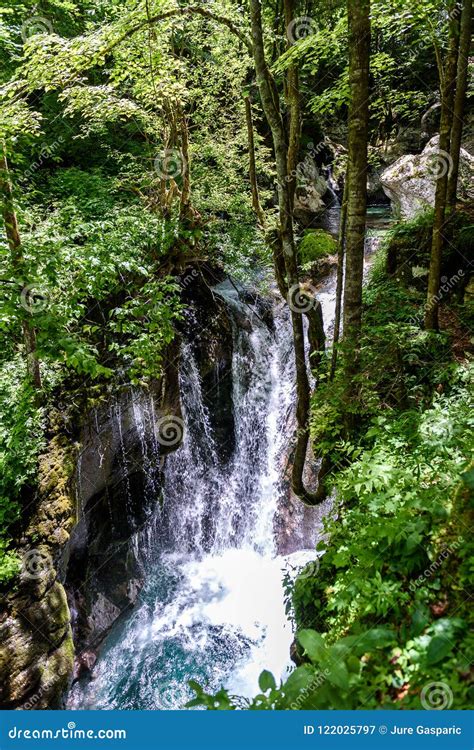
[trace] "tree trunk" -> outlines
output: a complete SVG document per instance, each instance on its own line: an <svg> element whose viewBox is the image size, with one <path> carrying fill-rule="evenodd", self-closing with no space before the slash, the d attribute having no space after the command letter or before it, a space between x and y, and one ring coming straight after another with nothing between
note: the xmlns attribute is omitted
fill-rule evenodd
<svg viewBox="0 0 474 750"><path fill-rule="evenodd" d="M311 310L314 314L314 330L317 326L318 311L316 305L308 304L301 292L298 275L296 251L293 232L293 215L292 198L288 176L288 152L285 129L280 109L279 95L265 58L262 27L260 0L250 0L250 11L252 38L252 47L258 84L263 107L272 135L275 153L279 209L279 240L273 243L279 253L275 259L275 264L281 279L282 273L281 263L283 258L286 278L287 298L291 313L296 372L297 403L296 410L297 430L292 475L292 488L296 495L307 504L313 505L322 501L323 497L322 492L310 493L304 485L303 475L309 438L310 387L306 365L303 320L302 315L303 311L311 317Z"/></svg>
<svg viewBox="0 0 474 750"><path fill-rule="evenodd" d="M471 38L472 14L472 0L464 0L461 19L459 49L457 71L456 93L454 102L453 119L451 132L450 153L452 162L448 178L446 209L448 213L452 213L456 205L460 155L468 77L469 57Z"/></svg>
<svg viewBox="0 0 474 750"><path fill-rule="evenodd" d="M298 162L301 131L301 117L299 83L299 76L297 64L290 64L287 70L286 81L286 97L289 110L288 137L287 176L289 184L291 204L293 208L296 183L296 170ZM294 18L294 0L284 0L284 12L287 49L290 49L294 43L289 36L288 30Z"/></svg>
<svg viewBox="0 0 474 750"><path fill-rule="evenodd" d="M428 289L424 323L427 330L438 330L439 293L443 247L444 243L443 232L445 221L448 176L450 165L450 138L454 98L456 82L456 75L459 40L459 14L455 13L456 2L451 5L450 38L441 91L441 111L438 162L437 161L438 177L436 184L434 216L428 284Z"/></svg>
<svg viewBox="0 0 474 750"><path fill-rule="evenodd" d="M192 216L191 197L190 157L189 152L189 147L188 128L185 114L179 109L181 145L182 167L182 187L180 199L180 219L185 221Z"/></svg>
<svg viewBox="0 0 474 750"><path fill-rule="evenodd" d="M347 212L348 184L348 174L346 168L346 178L344 186L343 199L341 209L338 239L338 263L337 268L336 291L335 319L334 323L333 344L330 373L330 380L334 379L337 363L337 346L339 341L342 306L342 296L344 271L345 243Z"/></svg>
<svg viewBox="0 0 474 750"><path fill-rule="evenodd" d="M0 156L0 194L2 198L2 214L5 226L6 235L11 255L11 265L14 275L22 277L22 266L23 262L21 242L16 214L14 207L13 196L6 156L3 152ZM22 325L23 341L25 350L27 370L29 378L35 388L41 389L41 378L40 367L36 351L36 334L33 326L28 318L23 318ZM31 315L25 311L25 315Z"/></svg>
<svg viewBox="0 0 474 750"><path fill-rule="evenodd" d="M369 109L368 105L369 95L370 15L370 0L348 0L347 5L348 10L350 103L348 137L348 159L347 230L344 299L344 340L353 352L348 361L347 372L350 387L352 378L358 368L358 348L361 330L362 306L362 292L367 194L367 164Z"/></svg>
<svg viewBox="0 0 474 750"><path fill-rule="evenodd" d="M261 227L265 227L265 216L260 203L258 188L256 168L254 134L252 112L250 99L247 95L244 100L245 104L246 118L248 138L249 160L249 174L251 187L252 201L252 206L258 221Z"/></svg>

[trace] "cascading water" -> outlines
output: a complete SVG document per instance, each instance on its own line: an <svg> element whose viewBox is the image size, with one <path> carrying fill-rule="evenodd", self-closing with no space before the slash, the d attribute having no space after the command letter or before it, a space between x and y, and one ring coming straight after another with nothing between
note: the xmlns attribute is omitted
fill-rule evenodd
<svg viewBox="0 0 474 750"><path fill-rule="evenodd" d="M147 573L147 582L139 604L128 621L116 627L107 640L90 682L73 686L69 706L80 708L179 708L190 695L187 682L192 678L214 689L224 684L241 693L254 693L259 672L266 666L281 675L287 665L292 632L285 618L281 580L285 560L276 556L273 526L278 500L280 473L277 460L284 446L285 426L293 400L293 373L288 316L278 315L273 331L241 301L232 286L223 284L214 291L225 300L230 312L247 319L245 329L233 321L233 408L235 449L229 461L220 460L191 343L183 346L180 384L186 428L183 445L166 459L164 502L155 519L155 546L160 550ZM141 413L134 416L140 425Z"/></svg>
<svg viewBox="0 0 474 750"><path fill-rule="evenodd" d="M74 684L69 697L69 708L132 709L180 709L192 695L187 683L192 678L213 692L223 685L235 693L250 696L258 691L257 677L263 668L270 669L278 679L288 668L292 631L285 614L282 580L284 567L304 564L316 554L305 550L279 557L275 531L282 488L282 464L294 402L294 376L289 317L284 305L275 304L273 330L252 309L241 302L233 285L223 283L213 291L225 301L233 321L233 411L235 447L230 458L223 459L214 435L206 398L192 344L183 347L180 385L186 429L183 444L166 459L163 502L146 534L146 583L132 615L114 627L103 647L91 680ZM335 273L320 288L326 327L330 327L334 313ZM315 522L328 510L328 503L311 516L313 542ZM305 512L298 509L294 517L304 525ZM246 326L238 324L244 317Z"/></svg>

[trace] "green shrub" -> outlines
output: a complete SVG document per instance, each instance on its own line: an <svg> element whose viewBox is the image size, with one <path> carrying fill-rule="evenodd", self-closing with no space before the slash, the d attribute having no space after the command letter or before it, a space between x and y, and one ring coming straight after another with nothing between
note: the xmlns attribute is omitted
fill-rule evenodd
<svg viewBox="0 0 474 750"><path fill-rule="evenodd" d="M27 483L34 480L39 452L43 443L42 418L41 410L35 406L31 386L26 383L24 366L19 357L5 364L0 368L0 582L6 581L18 571L18 565L15 553L9 549L13 527L20 517L20 493Z"/></svg>
<svg viewBox="0 0 474 750"><path fill-rule="evenodd" d="M461 252L469 256L469 254L474 254L474 225L468 225L461 228L455 237L455 244L457 249Z"/></svg>
<svg viewBox="0 0 474 750"><path fill-rule="evenodd" d="M20 571L21 563L19 556L12 550L8 549L8 542L0 538L0 585L5 584L12 580L18 573Z"/></svg>

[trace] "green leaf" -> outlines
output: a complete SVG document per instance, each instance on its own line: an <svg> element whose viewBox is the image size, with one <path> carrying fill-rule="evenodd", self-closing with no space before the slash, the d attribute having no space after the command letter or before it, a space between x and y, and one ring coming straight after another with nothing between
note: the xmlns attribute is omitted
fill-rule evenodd
<svg viewBox="0 0 474 750"><path fill-rule="evenodd" d="M322 658L326 651L326 646L323 637L314 630L307 629L300 631L297 635L297 639L313 663L317 662Z"/></svg>
<svg viewBox="0 0 474 750"><path fill-rule="evenodd" d="M260 690L264 693L268 690L272 690L276 688L276 684L275 679L272 673L267 670L263 670L259 677L259 686Z"/></svg>
<svg viewBox="0 0 474 750"><path fill-rule="evenodd" d="M343 660L336 661L333 659L327 659L322 662L322 667L328 669L327 679L333 685L342 689L349 689L349 673Z"/></svg>
<svg viewBox="0 0 474 750"><path fill-rule="evenodd" d="M427 607L418 607L413 614L412 618L412 622L410 632L412 636L419 636L429 622L429 611Z"/></svg>
<svg viewBox="0 0 474 750"><path fill-rule="evenodd" d="M454 646L454 645L450 639L443 635L439 635L432 638L428 647L427 654L427 664L430 665L437 663L450 653Z"/></svg>
<svg viewBox="0 0 474 750"><path fill-rule="evenodd" d="M387 628L375 628L365 633L361 634L360 638L353 648L359 653L372 650L374 648L382 648L392 643L396 640L394 632Z"/></svg>
<svg viewBox="0 0 474 750"><path fill-rule="evenodd" d="M284 691L285 695L289 701L296 699L314 679L316 673L313 667L306 665L302 665L292 672L289 676L284 686Z"/></svg>
<svg viewBox="0 0 474 750"><path fill-rule="evenodd" d="M197 694L202 694L203 690L200 684L196 681L192 679L188 681L188 683L189 687L193 689Z"/></svg>

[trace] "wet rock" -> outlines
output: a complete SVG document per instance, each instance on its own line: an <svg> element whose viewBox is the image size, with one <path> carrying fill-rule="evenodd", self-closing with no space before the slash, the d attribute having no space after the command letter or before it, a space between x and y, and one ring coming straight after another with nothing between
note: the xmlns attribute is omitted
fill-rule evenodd
<svg viewBox="0 0 474 750"><path fill-rule="evenodd" d="M474 302L474 275L469 278L469 279L464 290L464 294L466 299L471 303Z"/></svg>
<svg viewBox="0 0 474 750"><path fill-rule="evenodd" d="M59 708L72 672L74 651L69 611L64 588L59 582L55 582L44 597L36 602L30 602L28 607L22 608L22 602L14 595L9 597L0 624L0 707L4 709Z"/></svg>
<svg viewBox="0 0 474 750"><path fill-rule="evenodd" d="M103 408L91 414L82 429L80 454L77 461L76 480L79 515L78 522L71 536L66 579L69 596L74 612L74 631L76 646L81 649L96 648L118 618L134 604L143 583L140 555L140 535L154 510L162 489L162 473L166 455L181 443L183 432L183 422L174 405L163 400L163 384L160 380L148 391L127 389ZM163 438L165 431L169 439Z"/></svg>
<svg viewBox="0 0 474 750"><path fill-rule="evenodd" d="M94 652L89 650L85 650L76 657L74 662L73 683L82 678L89 675L97 660L97 654Z"/></svg>
<svg viewBox="0 0 474 750"><path fill-rule="evenodd" d="M186 290L184 300L189 311L182 327L183 338L191 348L196 358L202 383L202 391L212 430L215 435L220 459L224 462L231 456L235 446L235 433L232 396L232 371L233 343L232 322L224 300L214 290L221 284L227 284L235 291L226 274L214 266L207 266L201 269L205 277L199 276ZM239 324L246 327L248 321L244 315Z"/></svg>
<svg viewBox="0 0 474 750"><path fill-rule="evenodd" d="M367 191L368 203L371 205L388 204L387 196L384 190L382 183L380 170L369 168L367 183Z"/></svg>

